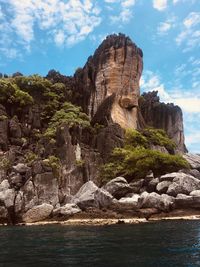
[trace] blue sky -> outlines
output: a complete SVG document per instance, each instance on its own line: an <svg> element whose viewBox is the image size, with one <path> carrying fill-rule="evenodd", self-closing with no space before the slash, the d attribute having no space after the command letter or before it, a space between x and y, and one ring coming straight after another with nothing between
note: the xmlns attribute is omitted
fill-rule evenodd
<svg viewBox="0 0 200 267"><path fill-rule="evenodd" d="M186 144L191 152L200 152L200 0L71 0L0 0L0 72L10 74L19 71L26 75L37 73L45 76L50 69L55 69L66 75L72 75L77 68L83 66L87 59L94 51L106 35L121 32L129 35L132 39L144 52L144 69L141 81L141 91L158 90L161 100L165 102L173 102L183 108Z"/></svg>

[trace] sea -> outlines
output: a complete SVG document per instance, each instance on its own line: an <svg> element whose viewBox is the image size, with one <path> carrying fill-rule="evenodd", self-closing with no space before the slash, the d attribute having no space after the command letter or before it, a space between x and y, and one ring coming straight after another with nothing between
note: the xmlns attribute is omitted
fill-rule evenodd
<svg viewBox="0 0 200 267"><path fill-rule="evenodd" d="M181 220L177 221L165 221L132 225L122 224L103 226L65 226L59 225L37 226L5 226L0 227L0 267L54 267L117 267L133 267L131 266L142 267L163 267L200 266L200 221L188 221Z"/></svg>

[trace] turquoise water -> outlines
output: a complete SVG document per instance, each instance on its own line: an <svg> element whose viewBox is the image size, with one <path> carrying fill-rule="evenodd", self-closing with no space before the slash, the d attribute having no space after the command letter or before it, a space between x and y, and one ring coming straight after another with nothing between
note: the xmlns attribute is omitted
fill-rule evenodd
<svg viewBox="0 0 200 267"><path fill-rule="evenodd" d="M166 266L174 267L178 266L200 266L200 221L179 221L175 222L160 222L136 225L125 225L103 226L99 227L95 226L61 226L57 225L45 226L17 227L0 227L0 267L20 267L24 266L28 267L37 266L35 267L58 266L69 267L73 266L86 267L110 267L143 266L147 267Z"/></svg>

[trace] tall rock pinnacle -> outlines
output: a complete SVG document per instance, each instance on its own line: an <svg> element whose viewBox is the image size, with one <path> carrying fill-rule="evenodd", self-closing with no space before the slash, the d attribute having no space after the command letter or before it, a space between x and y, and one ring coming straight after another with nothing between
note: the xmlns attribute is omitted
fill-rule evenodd
<svg viewBox="0 0 200 267"><path fill-rule="evenodd" d="M89 58L84 68L76 72L75 77L79 93L83 96L79 104L82 104L84 109L95 122L110 121L118 123L123 128L137 128L137 114L138 98L140 93L139 86L139 81L142 73L143 65L143 55L142 50L135 45L129 38L122 34L117 35L111 35L106 38L98 48L93 56Z"/></svg>

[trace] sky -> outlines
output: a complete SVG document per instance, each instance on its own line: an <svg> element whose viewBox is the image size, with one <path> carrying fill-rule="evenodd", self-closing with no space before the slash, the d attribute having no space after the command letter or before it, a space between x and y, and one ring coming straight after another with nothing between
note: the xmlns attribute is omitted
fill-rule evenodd
<svg viewBox="0 0 200 267"><path fill-rule="evenodd" d="M10 74L19 71L25 75L38 74L45 76L50 69L54 69L66 75L72 75L77 68L83 66L88 58L107 35L120 32L128 35L144 52L144 68L141 80L141 92L158 90L161 101L168 103L172 102L181 107L183 111L186 145L190 152L200 153L200 0L0 0L0 73Z"/></svg>

